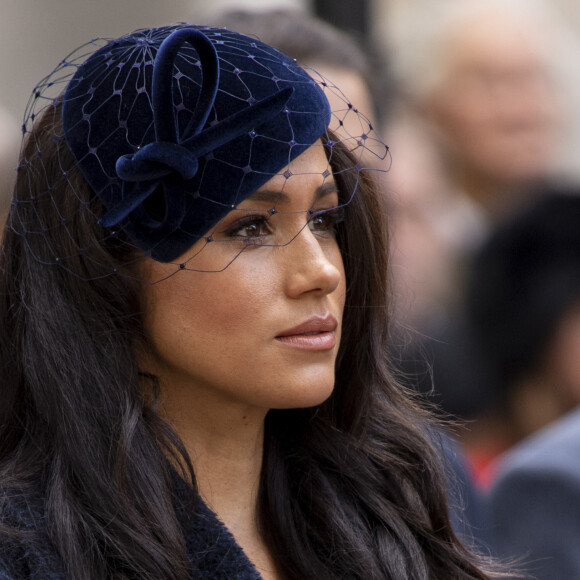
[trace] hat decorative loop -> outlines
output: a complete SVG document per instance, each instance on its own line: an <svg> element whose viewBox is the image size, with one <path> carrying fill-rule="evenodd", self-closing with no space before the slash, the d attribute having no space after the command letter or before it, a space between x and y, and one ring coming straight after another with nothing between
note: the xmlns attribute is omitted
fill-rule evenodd
<svg viewBox="0 0 580 580"><path fill-rule="evenodd" d="M43 82L58 97L63 83L68 83L62 97L62 123L65 140L85 181L100 203L98 223L107 230L102 235L116 237L121 230L140 252L160 262L174 262L214 227L232 210L326 134L333 117L325 91L329 89L285 55L258 40L225 29L179 24L158 28L139 30L115 40L102 41L80 49Z"/></svg>
<svg viewBox="0 0 580 580"><path fill-rule="evenodd" d="M166 202L164 218L158 222L147 220L146 228L168 230L179 227L184 214L186 182L197 174L199 158L250 131L256 126L278 114L295 91L288 87L203 130L212 109L219 86L219 65L217 53L211 41L196 28L184 28L174 32L163 41L155 59L152 86L152 100L156 141L146 145L136 153L123 155L118 158L115 169L122 182L122 195L120 201L103 216L99 223L105 227L111 227L119 224L141 205L155 192L162 188ZM175 114L167 113L173 109L173 89L172 78L174 62L180 47L188 41L198 53L203 76L201 89L195 109L195 113L182 135L178 132ZM147 213L139 212L131 218L141 217Z"/></svg>

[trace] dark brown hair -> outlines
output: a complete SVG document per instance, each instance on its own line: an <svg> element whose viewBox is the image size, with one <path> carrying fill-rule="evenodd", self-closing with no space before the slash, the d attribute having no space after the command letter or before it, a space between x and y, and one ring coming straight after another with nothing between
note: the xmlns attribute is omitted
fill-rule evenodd
<svg viewBox="0 0 580 580"><path fill-rule="evenodd" d="M63 139L53 139L61 120L58 103L39 120L24 150L10 222L3 239L0 267L0 380L3 386L0 410L0 486L3 496L39 492L45 500L47 533L73 578L135 577L184 579L189 577L183 532L173 510L168 454L179 460L196 484L186 453L173 430L156 414L153 401L143 395L144 380L156 387L155 379L140 376L134 350L144 338L139 283L121 271L131 249L121 235L107 247L97 243L103 236L93 215L102 209L80 175ZM389 319L386 240L381 207L371 179L353 170L336 175L341 194L357 189L338 235L347 274L347 299L335 390L329 401L309 410L271 411L267 417L259 512L262 533L284 579L322 578L377 579L486 578L454 536L448 517L441 469L430 440L426 415L412 404L390 374L386 361ZM347 152L335 144L330 158L335 170L354 165ZM48 264L53 246L76 258L65 265ZM46 191L46 175L63 176L46 200L34 199L38 191ZM46 228L32 236L37 212L42 212ZM16 534L4 517L3 531L7 539ZM65 237L57 226L64 219L71 224Z"/></svg>

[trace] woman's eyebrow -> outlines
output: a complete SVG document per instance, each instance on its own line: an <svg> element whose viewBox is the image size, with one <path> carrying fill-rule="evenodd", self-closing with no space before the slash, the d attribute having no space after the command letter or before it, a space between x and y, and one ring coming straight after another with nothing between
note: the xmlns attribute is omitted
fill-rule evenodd
<svg viewBox="0 0 580 580"><path fill-rule="evenodd" d="M285 202L289 202L292 197L283 191L266 189L259 189L246 199L252 202L264 202L268 203ZM315 190L314 201L316 201L333 194L338 194L338 186L333 182L330 181L323 184Z"/></svg>

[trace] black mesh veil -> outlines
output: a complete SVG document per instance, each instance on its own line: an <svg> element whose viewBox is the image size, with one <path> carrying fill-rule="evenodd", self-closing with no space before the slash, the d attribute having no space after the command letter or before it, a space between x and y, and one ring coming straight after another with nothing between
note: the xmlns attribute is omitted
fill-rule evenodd
<svg viewBox="0 0 580 580"><path fill-rule="evenodd" d="M322 185L338 172L359 172L384 166L389 151L368 120L331 81L254 39L222 29L178 26L138 31L115 41L96 39L74 51L34 88L25 112L17 186L7 225L24 240L26 249L41 263L65 269L82 278L90 279L120 273L139 277L139 265L144 257L174 265L173 270L221 271L253 244L285 246L311 223L337 222L357 189L341 193L339 207L319 209L315 206L300 208L301 222L275 200L268 206L252 207L252 194L277 175L277 187L282 195L285 181L296 177L297 159L310 147L323 147L328 164L319 170ZM268 224L269 236L253 235L250 217L257 215ZM349 166L336 165L333 154L335 147L349 150ZM242 222L237 229L223 227L223 219L234 211ZM112 268L109 256L114 256L117 266ZM329 110L327 101L340 104Z"/></svg>

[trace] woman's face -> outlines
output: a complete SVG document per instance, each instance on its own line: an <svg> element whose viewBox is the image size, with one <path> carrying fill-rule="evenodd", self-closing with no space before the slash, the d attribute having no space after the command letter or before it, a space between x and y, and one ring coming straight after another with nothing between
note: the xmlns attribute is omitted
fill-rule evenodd
<svg viewBox="0 0 580 580"><path fill-rule="evenodd" d="M185 263L193 257L197 271L183 270L163 281L145 286L145 328L151 347L140 361L142 369L159 377L166 396L179 392L179 397L193 397L196 404L239 405L266 409L307 407L321 403L331 394L334 383L334 367L340 340L345 294L345 272L334 229L339 217L337 191L323 147L315 144L230 213L208 234L220 241L205 245L201 239L179 260ZM159 280L175 271L175 264L147 263L149 280ZM235 250L237 257L224 271L210 273L228 263ZM308 222L310 209L320 213ZM268 214L275 205L276 214Z"/></svg>
<svg viewBox="0 0 580 580"><path fill-rule="evenodd" d="M503 184L515 184L546 175L549 170L556 138L558 105L555 88L545 60L541 40L520 24L493 14L479 16L477 20L450 35L443 55L448 66L445 79L431 97L429 115L441 131L456 162L465 170Z"/></svg>

